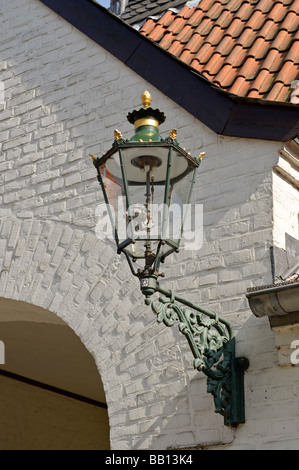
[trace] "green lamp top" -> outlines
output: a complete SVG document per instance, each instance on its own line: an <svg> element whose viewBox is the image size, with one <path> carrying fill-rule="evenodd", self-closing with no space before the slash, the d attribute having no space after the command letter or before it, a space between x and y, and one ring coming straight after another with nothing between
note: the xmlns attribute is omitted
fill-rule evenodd
<svg viewBox="0 0 299 470"><path fill-rule="evenodd" d="M150 108L151 102L151 97L150 93L146 90L141 96L143 108L130 112L127 116L127 118L130 123L135 125L135 135L129 140L133 142L136 141L141 141L145 142L152 141L160 141L161 137L159 134L159 125L163 123L166 118L163 112L157 109Z"/></svg>

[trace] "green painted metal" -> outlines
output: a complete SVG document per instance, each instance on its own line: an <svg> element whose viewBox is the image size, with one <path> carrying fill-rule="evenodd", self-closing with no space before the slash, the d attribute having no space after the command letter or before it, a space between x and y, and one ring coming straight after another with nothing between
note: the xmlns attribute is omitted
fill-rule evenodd
<svg viewBox="0 0 299 470"><path fill-rule="evenodd" d="M174 241L164 239L160 240L154 258L151 253L151 242L149 236L145 241L145 268L135 271L132 261L125 249L133 240L129 239L119 244L117 233L115 229L115 238L118 248L118 253L124 252L133 275L139 277L141 290L145 297L145 303L150 306L157 317L157 321L169 327L178 324L180 332L186 337L194 358L194 367L207 376L207 391L213 395L215 411L223 416L225 425L235 427L239 424L245 422L244 391L244 371L250 366L247 358L235 356L235 337L232 327L226 319L209 310L189 301L169 290L162 288L157 281L158 277L163 275L159 271L160 264L167 256L178 248ZM162 182L165 186L164 197L164 202L167 206L171 190L170 185L175 183L175 177L171 182L171 165L175 164L173 160L174 152L178 152L181 157L188 160L188 164L194 168L187 201L189 204L195 179L195 172L201 161L193 158L180 147L176 139L176 130L172 131L165 140L159 134L158 126L152 123L162 124L165 119L164 113L147 107L131 113L126 116L130 122L135 124L136 134L129 140L123 139L119 131L115 131L116 138L111 149L100 158L94 158L94 164L98 171L98 179L101 185L106 204L108 200L99 169L110 157L119 152L125 194L128 208L130 204L129 197L129 191L122 150L141 148L145 150L157 147L168 149L168 155L166 181ZM146 208L149 203L150 190L149 171L146 183ZM167 243L171 249L161 257L161 247ZM148 92L144 92L144 104L148 103ZM154 293L162 294L158 299L151 300ZM184 230L182 221L181 232ZM163 227L165 222L163 213Z"/></svg>
<svg viewBox="0 0 299 470"><path fill-rule="evenodd" d="M223 416L225 425L235 427L239 424L245 422L244 385L244 372L249 366L248 358L241 357L235 357L235 337L231 326L227 320L213 312L183 298L172 291L162 288L157 281L157 277L148 275L141 278L141 289L146 298L146 304L150 305L157 317L157 321L170 327L177 323L180 331L186 338L194 357L194 367L198 370L203 372L207 377L207 391L213 395L215 411ZM157 299L151 301L151 296L156 292L163 294Z"/></svg>

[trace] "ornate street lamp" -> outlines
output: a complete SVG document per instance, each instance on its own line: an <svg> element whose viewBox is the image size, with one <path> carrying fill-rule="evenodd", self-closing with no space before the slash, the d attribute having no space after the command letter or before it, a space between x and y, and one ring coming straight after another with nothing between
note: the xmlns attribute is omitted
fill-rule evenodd
<svg viewBox="0 0 299 470"><path fill-rule="evenodd" d="M174 252L178 252L186 221L190 214L190 198L195 179L195 174L204 152L196 159L179 146L176 130L172 130L167 138L163 139L159 133L159 125L165 121L164 113L151 107L151 96L146 90L142 96L143 107L128 114L127 118L129 122L135 125L135 135L127 141L117 129L114 133L114 141L111 148L101 157L91 156L98 173L98 180L101 186L118 253L126 256L133 275L139 277L141 290L145 297L145 302L152 307L158 321L170 326L179 321L179 330L186 336L194 357L194 367L207 375L208 390L214 397L215 411L224 416L225 424L235 426L245 421L244 410L244 371L249 365L247 358L236 358L234 333L227 320L208 310L185 299L171 291L159 286L158 277L163 275L159 270L166 257ZM157 292L163 295L158 300L152 300L152 295Z"/></svg>

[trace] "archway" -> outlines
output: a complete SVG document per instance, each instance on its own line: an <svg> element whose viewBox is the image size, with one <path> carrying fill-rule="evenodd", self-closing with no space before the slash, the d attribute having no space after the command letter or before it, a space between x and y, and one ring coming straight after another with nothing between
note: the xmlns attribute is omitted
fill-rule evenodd
<svg viewBox="0 0 299 470"><path fill-rule="evenodd" d="M73 330L56 315L42 308L19 301L0 298L0 339L5 345L5 364L0 364L0 450L19 450L74 450L109 449L109 423L105 395L99 373L93 358Z"/></svg>

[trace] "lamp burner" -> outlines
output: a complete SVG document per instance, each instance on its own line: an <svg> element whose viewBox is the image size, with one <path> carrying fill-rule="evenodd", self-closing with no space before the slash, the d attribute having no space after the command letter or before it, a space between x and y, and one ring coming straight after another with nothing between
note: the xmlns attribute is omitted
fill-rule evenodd
<svg viewBox="0 0 299 470"><path fill-rule="evenodd" d="M157 167L158 167L162 164L162 160L159 158L155 156L147 155L142 155L144 156L139 156L132 159L131 161L132 165L141 169L143 169L146 167L150 167L151 169Z"/></svg>

